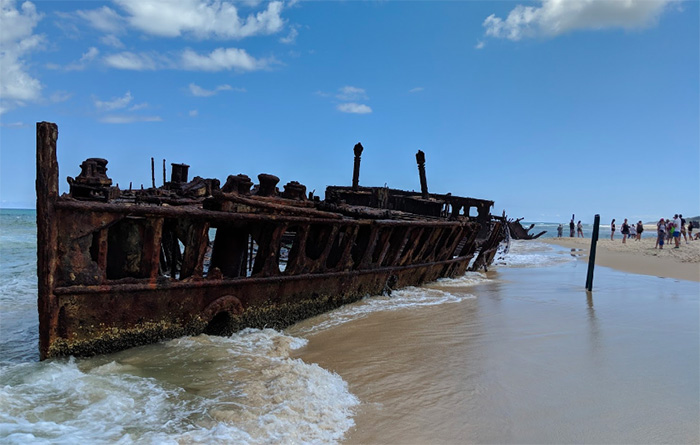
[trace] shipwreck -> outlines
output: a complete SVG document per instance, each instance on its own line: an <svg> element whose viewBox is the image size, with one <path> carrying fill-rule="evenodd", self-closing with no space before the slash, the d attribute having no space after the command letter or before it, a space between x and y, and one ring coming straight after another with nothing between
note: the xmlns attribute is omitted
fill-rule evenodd
<svg viewBox="0 0 700 445"><path fill-rule="evenodd" d="M172 163L170 180L166 182L164 161L162 186L156 187L154 163L151 158L152 187L120 190L107 175L107 160L93 157L84 161L76 178L68 177L70 192L59 196L57 153L58 128L55 123L37 122L37 219L39 339L40 359L66 355L85 356L106 353L186 335L208 334L227 335L246 327L282 327L368 296L484 268L490 264L506 232L501 221L490 214L493 201L428 192L423 151L417 153L421 192L359 186L361 143L355 146L352 186L328 186L324 199L307 192L305 186L292 180L280 192L276 175L260 174L256 185L246 174L230 175L223 184L217 179L189 178L189 165Z"/></svg>

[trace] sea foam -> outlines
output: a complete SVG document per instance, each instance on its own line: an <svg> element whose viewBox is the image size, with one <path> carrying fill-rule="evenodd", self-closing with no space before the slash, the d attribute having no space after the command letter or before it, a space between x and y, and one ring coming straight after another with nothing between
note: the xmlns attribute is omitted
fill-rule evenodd
<svg viewBox="0 0 700 445"><path fill-rule="evenodd" d="M305 340L291 337L270 329L256 330L248 329L227 338L206 336L188 337L99 358L82 360L69 359L17 365L3 369L0 375L0 437L7 443L66 443L89 442L146 443L326 443L339 441L353 424L353 409L359 402L348 390L347 385L338 375L289 356L290 350L303 346Z"/></svg>

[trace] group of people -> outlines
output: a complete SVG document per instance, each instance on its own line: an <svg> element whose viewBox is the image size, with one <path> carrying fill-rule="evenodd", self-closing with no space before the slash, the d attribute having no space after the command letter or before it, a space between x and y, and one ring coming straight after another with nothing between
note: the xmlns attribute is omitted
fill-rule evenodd
<svg viewBox="0 0 700 445"><path fill-rule="evenodd" d="M641 237L644 230L643 224L641 220L636 223L628 223L628 219L625 218L621 226L621 233L623 236L622 243L626 243L626 239L633 239L638 241L641 240ZM615 219L612 219L611 224L611 240L614 240L614 237L616 229Z"/></svg>
<svg viewBox="0 0 700 445"><path fill-rule="evenodd" d="M570 232L570 237L575 237L573 236L584 238L583 230L583 226L580 220L575 225L573 215L569 224ZM557 236L561 238L563 235L563 225L559 224L557 231Z"/></svg>
<svg viewBox="0 0 700 445"><path fill-rule="evenodd" d="M657 238L655 248L663 249L664 241L668 242L670 244L672 239L675 244L674 248L679 248L681 236L687 245L689 239L693 241L693 222L686 224L686 221L681 214L675 214L672 220L661 218L657 224ZM700 233L696 233L695 240L700 239Z"/></svg>
<svg viewBox="0 0 700 445"><path fill-rule="evenodd" d="M671 219L667 219L661 218L657 224L657 238L655 248L663 249L665 243L671 243L672 239L675 244L674 248L680 248L681 236L687 245L689 240L700 240L700 231L693 236L693 223L686 221L681 214L677 214ZM622 236L622 243L626 243L627 238L640 241L644 230L644 226L641 220L636 223L631 223L625 218L620 228ZM583 230L583 226L580 220L576 224L572 215L569 225L569 229L570 237L584 237ZM610 224L611 230L610 240L614 240L616 229L616 220L613 218ZM561 238L563 235L564 227L560 223L557 229L557 236Z"/></svg>

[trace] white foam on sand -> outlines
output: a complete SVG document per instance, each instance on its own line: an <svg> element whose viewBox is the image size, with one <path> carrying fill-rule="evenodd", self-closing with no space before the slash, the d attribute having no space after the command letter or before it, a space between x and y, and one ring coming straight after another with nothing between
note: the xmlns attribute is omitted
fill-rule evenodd
<svg viewBox="0 0 700 445"><path fill-rule="evenodd" d="M495 258L493 266L504 267L517 267L517 268L553 266L577 260L576 259L577 252L572 253L566 249L531 240L515 240L511 242L510 249L507 254L498 253Z"/></svg>
<svg viewBox="0 0 700 445"><path fill-rule="evenodd" d="M368 296L357 302L343 306L335 310L301 322L289 329L296 335L305 335L321 331L359 319L376 312L390 311L461 302L466 299L472 299L477 297L461 288L470 287L489 280L481 273L470 272L461 277L450 279L441 279L434 283L430 283L420 287L412 286L392 291L390 295L374 296ZM448 292L442 288L455 288Z"/></svg>

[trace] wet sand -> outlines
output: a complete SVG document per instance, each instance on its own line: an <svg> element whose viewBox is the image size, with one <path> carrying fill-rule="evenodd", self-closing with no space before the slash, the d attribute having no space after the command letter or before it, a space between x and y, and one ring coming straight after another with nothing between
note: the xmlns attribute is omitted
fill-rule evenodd
<svg viewBox="0 0 700 445"><path fill-rule="evenodd" d="M620 237L610 241L608 233L608 238L599 238L596 249L596 265L604 266L627 272L662 277L696 281L700 281L700 241L681 242L680 248L676 249L671 245L664 245L663 249L654 248L656 239L652 237L644 237L638 241L629 239L623 244ZM573 249L582 249L580 258L587 262L591 243L591 238L546 238L539 241Z"/></svg>
<svg viewBox="0 0 700 445"><path fill-rule="evenodd" d="M344 443L356 444L493 443L698 443L700 439L700 408L698 283L622 273L605 267L597 268L594 293L584 291L586 267L582 261L571 261L563 266L536 268L496 268L488 274L494 280L466 288L442 287L452 293L472 296L457 303L376 313L308 336L309 344L298 352L298 357L339 374L362 403L355 417L356 426L347 434Z"/></svg>

